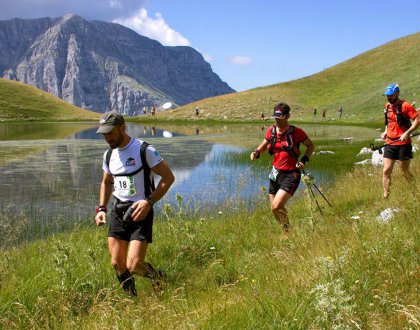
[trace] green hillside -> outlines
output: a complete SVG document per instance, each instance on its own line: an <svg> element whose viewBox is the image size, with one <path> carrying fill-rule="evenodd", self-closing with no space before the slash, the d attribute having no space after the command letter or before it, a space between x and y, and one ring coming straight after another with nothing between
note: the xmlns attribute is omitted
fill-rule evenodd
<svg viewBox="0 0 420 330"><path fill-rule="evenodd" d="M420 95L420 32L412 35L393 41L311 76L289 82L258 88L243 92L216 97L198 101L165 113L160 113L157 118L174 119L195 119L194 110L197 106L201 109L201 119L246 120L258 120L261 110L267 115L271 115L271 111L275 104L281 100L287 102L292 107L294 120L312 120L311 107L318 107L318 121L322 109L327 108L327 120L337 116L337 110L340 105L344 108L343 117L339 121L358 123L373 122L377 123L382 122L382 110L385 99L382 93L387 84L394 82L400 83L401 89L400 97L412 102Z"/></svg>
<svg viewBox="0 0 420 330"><path fill-rule="evenodd" d="M19 82L2 79L0 78L0 121L32 120L53 121L92 120L98 119L100 114L90 111L84 110L68 103L52 95L34 87Z"/></svg>

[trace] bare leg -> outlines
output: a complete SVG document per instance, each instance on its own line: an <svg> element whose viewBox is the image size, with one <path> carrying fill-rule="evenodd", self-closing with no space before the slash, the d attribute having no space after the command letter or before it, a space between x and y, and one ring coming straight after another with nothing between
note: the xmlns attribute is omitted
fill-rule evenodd
<svg viewBox="0 0 420 330"><path fill-rule="evenodd" d="M410 164L410 160L402 160L404 161L400 161L400 168L402 172L403 175L410 184L413 180L413 176L409 169Z"/></svg>
<svg viewBox="0 0 420 330"><path fill-rule="evenodd" d="M111 262L114 269L116 270L117 274L124 272L127 268L127 256L128 242L123 240L117 239L112 237L108 237L109 253L110 251L111 257Z"/></svg>
<svg viewBox="0 0 420 330"><path fill-rule="evenodd" d="M111 262L115 270L118 279L121 284L123 289L127 292L134 296L137 296L137 292L135 286L135 281L133 276L127 268L127 251L129 243L126 241L118 239L111 237L108 238L109 249L111 256Z"/></svg>
<svg viewBox="0 0 420 330"><path fill-rule="evenodd" d="M280 189L276 194L277 195L270 194L270 199L271 209L278 223L283 226L284 232L288 232L289 227L289 223L287 211L285 207L285 205L287 202L291 197L292 196L285 191Z"/></svg>
<svg viewBox="0 0 420 330"><path fill-rule="evenodd" d="M142 276L148 269L145 263L145 258L147 251L148 245L148 241L142 241L134 240L130 242L127 263L127 267L131 273L134 273Z"/></svg>
<svg viewBox="0 0 420 330"><path fill-rule="evenodd" d="M395 162L395 160L387 158L383 158L383 196L386 200L389 196L389 194L391 183L391 177L393 169Z"/></svg>
<svg viewBox="0 0 420 330"><path fill-rule="evenodd" d="M128 262L127 260L128 268L131 273L148 278L152 281L153 290L157 293L161 291L163 284L163 278L165 277L165 273L161 270L157 270L149 263L145 261L146 251L147 253L148 241L142 241L134 240L130 242L128 257Z"/></svg>

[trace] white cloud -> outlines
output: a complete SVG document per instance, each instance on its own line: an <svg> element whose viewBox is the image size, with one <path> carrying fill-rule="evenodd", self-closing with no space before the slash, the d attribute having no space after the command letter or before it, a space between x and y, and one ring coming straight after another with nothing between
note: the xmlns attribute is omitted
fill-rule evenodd
<svg viewBox="0 0 420 330"><path fill-rule="evenodd" d="M240 56L239 55L232 57L230 60L230 62L236 65L249 65L251 62L250 58L246 56Z"/></svg>
<svg viewBox="0 0 420 330"><path fill-rule="evenodd" d="M189 46L190 44L189 40L184 37L178 32L169 27L160 13L156 13L154 19L153 17L149 17L146 9L142 8L135 15L125 19L118 19L114 20L114 22L125 26L133 30L142 35L158 41L166 46Z"/></svg>
<svg viewBox="0 0 420 330"><path fill-rule="evenodd" d="M208 54L203 54L203 56L205 60L206 61L210 63L211 62L214 60L213 56L212 56Z"/></svg>
<svg viewBox="0 0 420 330"><path fill-rule="evenodd" d="M121 3L117 0L110 0L109 3L110 8L115 9L122 9L123 7Z"/></svg>

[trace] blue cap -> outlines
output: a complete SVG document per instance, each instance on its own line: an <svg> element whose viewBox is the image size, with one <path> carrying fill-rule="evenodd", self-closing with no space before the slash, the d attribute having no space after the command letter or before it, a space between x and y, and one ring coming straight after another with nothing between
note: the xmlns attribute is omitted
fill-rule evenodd
<svg viewBox="0 0 420 330"><path fill-rule="evenodd" d="M389 96L395 94L393 93L398 92L400 91L399 89L399 85L397 84L392 84L388 85L385 89L384 95L385 95Z"/></svg>

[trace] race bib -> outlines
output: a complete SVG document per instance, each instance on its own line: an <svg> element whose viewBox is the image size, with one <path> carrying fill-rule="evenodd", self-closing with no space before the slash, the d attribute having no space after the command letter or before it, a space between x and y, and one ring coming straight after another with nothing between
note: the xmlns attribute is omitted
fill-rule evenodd
<svg viewBox="0 0 420 330"><path fill-rule="evenodd" d="M270 180L275 181L276 181L277 177L279 172L278 171L274 166L270 172L269 177Z"/></svg>
<svg viewBox="0 0 420 330"><path fill-rule="evenodd" d="M137 193L136 192L134 184L134 176L118 176L114 178L114 189L120 197L126 197L133 196Z"/></svg>

